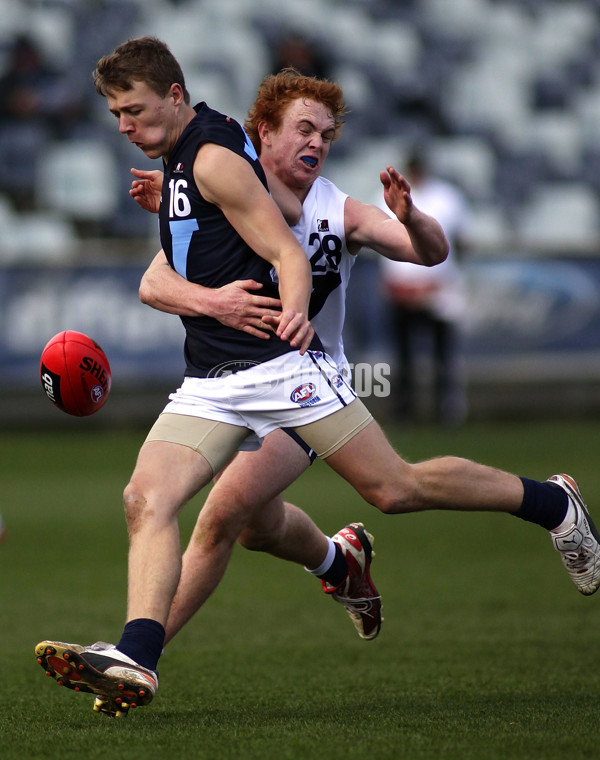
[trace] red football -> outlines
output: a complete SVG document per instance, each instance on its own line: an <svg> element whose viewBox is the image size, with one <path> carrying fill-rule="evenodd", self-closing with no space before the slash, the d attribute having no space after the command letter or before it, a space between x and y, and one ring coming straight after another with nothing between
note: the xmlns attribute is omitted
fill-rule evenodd
<svg viewBox="0 0 600 760"><path fill-rule="evenodd" d="M80 417L92 415L104 405L109 395L111 386L111 371L107 357L99 345L85 334L70 330L66 330L55 335L46 345L42 353L40 363L40 377L44 391L52 402L60 409L69 414Z"/></svg>

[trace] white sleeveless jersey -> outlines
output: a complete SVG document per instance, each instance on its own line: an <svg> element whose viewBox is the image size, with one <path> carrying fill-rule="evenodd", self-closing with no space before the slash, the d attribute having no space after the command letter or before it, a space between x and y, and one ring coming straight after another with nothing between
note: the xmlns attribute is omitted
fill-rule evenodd
<svg viewBox="0 0 600 760"><path fill-rule="evenodd" d="M347 196L328 180L319 176L312 186L303 204L301 219L291 230L310 259L313 277L313 289L310 302L309 317L325 351L332 357L341 371L349 373L348 363L344 353L342 330L344 324L346 291L355 257L347 251L344 224L344 207Z"/></svg>

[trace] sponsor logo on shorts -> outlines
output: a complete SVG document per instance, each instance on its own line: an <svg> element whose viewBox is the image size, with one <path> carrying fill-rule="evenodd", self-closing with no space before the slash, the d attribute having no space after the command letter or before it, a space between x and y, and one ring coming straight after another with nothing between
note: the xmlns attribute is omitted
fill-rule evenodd
<svg viewBox="0 0 600 760"><path fill-rule="evenodd" d="M290 395L290 399L301 407L311 406L319 402L320 398L316 393L316 386L312 383L303 383L295 388Z"/></svg>
<svg viewBox="0 0 600 760"><path fill-rule="evenodd" d="M339 388L343 386L344 382L340 374L336 374L332 379L332 383L334 387Z"/></svg>

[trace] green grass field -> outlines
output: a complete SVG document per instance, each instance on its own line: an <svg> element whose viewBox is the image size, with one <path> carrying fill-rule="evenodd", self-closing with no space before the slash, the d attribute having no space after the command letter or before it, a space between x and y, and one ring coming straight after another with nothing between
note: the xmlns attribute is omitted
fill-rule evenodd
<svg viewBox="0 0 600 760"><path fill-rule="evenodd" d="M126 533L120 498L144 432L87 432L84 420L80 432L0 433L1 509L11 534L0 550L2 617L0 672L0 751L2 758L145 758L337 760L341 759L572 760L600 757L600 598L585 598L575 592L545 531L504 515L436 512L392 517L381 516L319 462L289 491L290 499L303 506L330 535L351 520L362 519L377 539L373 575L383 596L385 622L378 640L360 641L341 607L321 594L319 584L300 568L238 549L220 589L167 650L160 664L161 687L154 703L123 720L112 720L91 710L92 697L59 688L34 661L33 646L44 637L86 643L119 638L124 616L126 575ZM577 477L591 509L600 517L599 422L526 423L473 423L456 432L427 429L389 434L397 448L411 460L452 452L539 479L564 469ZM185 541L202 502L199 496L184 512L180 527Z"/></svg>

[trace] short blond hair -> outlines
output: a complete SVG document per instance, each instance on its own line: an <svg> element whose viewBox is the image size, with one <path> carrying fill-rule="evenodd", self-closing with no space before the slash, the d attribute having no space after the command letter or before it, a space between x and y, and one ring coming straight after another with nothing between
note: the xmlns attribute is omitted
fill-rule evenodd
<svg viewBox="0 0 600 760"><path fill-rule="evenodd" d="M114 91L127 91L132 89L136 81L144 82L154 92L161 97L166 97L172 84L176 83L181 86L185 103L189 104L190 97L185 85L185 80L181 67L166 44L157 38L147 36L128 40L117 47L113 52L100 59L93 74L94 83L98 94L105 96Z"/></svg>

